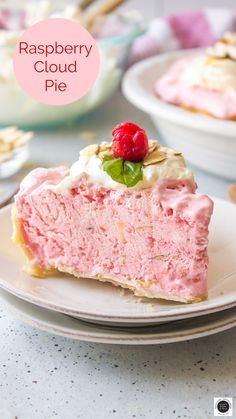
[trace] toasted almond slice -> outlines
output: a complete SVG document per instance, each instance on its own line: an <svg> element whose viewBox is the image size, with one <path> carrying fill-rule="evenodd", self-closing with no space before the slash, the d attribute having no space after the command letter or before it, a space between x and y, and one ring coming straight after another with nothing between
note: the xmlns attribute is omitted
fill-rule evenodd
<svg viewBox="0 0 236 419"><path fill-rule="evenodd" d="M231 184L228 188L227 193L228 191L228 197L231 202L235 204L236 204L236 184Z"/></svg>
<svg viewBox="0 0 236 419"><path fill-rule="evenodd" d="M143 165L146 166L162 162L163 161L167 158L167 154L165 152L157 150L155 150L144 158Z"/></svg>
<svg viewBox="0 0 236 419"><path fill-rule="evenodd" d="M108 151L112 149L112 144L110 143L102 145L99 146L99 153L101 152Z"/></svg>
<svg viewBox="0 0 236 419"><path fill-rule="evenodd" d="M80 155L84 156L89 157L93 155L98 153L99 152L99 148L98 144L92 144L94 145L90 145L86 147L80 151Z"/></svg>
<svg viewBox="0 0 236 419"><path fill-rule="evenodd" d="M149 140L148 143L148 153L151 153L158 148L158 144L157 140Z"/></svg>
<svg viewBox="0 0 236 419"><path fill-rule="evenodd" d="M182 156L182 152L177 151L169 148L168 150L168 154L169 153L174 156Z"/></svg>
<svg viewBox="0 0 236 419"><path fill-rule="evenodd" d="M182 156L182 153L180 152L174 151L173 155L174 153L174 156Z"/></svg>
<svg viewBox="0 0 236 419"><path fill-rule="evenodd" d="M228 38L224 37L222 37L218 39L216 43L216 44L220 43L229 44L229 42L230 42Z"/></svg>

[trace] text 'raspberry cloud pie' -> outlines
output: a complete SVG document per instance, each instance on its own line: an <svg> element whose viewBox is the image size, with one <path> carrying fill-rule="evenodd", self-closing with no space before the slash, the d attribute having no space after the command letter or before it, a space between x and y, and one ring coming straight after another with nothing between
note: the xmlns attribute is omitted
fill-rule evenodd
<svg viewBox="0 0 236 419"><path fill-rule="evenodd" d="M21 184L20 190L16 197L13 212L14 239L24 250L28 260L26 269L29 274L41 277L58 270L78 277L92 278L130 289L135 295L153 298L161 298L189 303L200 301L207 298L208 240L208 227L213 208L212 200L205 195L197 195L195 182L191 171L186 167L184 159L181 153L162 146L155 140L148 140L145 130L130 122L123 122L112 131L112 142L90 145L81 151L79 159L71 168L61 167L50 169L38 168L28 174Z"/></svg>

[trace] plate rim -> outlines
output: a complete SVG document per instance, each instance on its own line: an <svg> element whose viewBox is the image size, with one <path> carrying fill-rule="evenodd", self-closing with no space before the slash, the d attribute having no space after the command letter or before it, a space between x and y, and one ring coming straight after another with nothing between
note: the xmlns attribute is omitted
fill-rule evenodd
<svg viewBox="0 0 236 419"><path fill-rule="evenodd" d="M189 311L188 313L172 314L166 315L165 312L158 315L151 312L149 313L143 313L143 316L141 315L134 317L132 315L118 316L120 315L105 314L101 315L96 313L86 313L60 306L49 302L45 302L39 298L35 297L28 297L27 294L19 293L10 287L5 286L2 282L2 278L0 276L0 288L7 292L24 301L42 308L50 310L56 313L59 313L75 317L75 316L79 319L84 320L88 319L93 320L115 321L125 323L132 321L132 323L136 323L143 322L146 324L149 322L154 323L158 322L159 320L168 321L176 319L177 320L199 317L203 315L211 314L226 310L232 308L236 306L236 301L227 304L206 309L198 310L194 312Z"/></svg>
<svg viewBox="0 0 236 419"><path fill-rule="evenodd" d="M168 314L164 311L158 314L152 312L140 313L137 316L137 313L131 315L127 314L120 315L118 314L103 314L83 312L83 311L76 309L71 309L65 306L55 304L36 296L29 296L25 291L18 291L15 287L10 285L0 274L0 287L6 291L27 302L29 302L40 307L47 308L56 312L62 313L83 319L98 320L103 320L111 322L114 321L125 323L132 321L134 324L139 322L148 323L146 322L152 323L160 321L167 321L175 319L180 319L192 317L197 317L203 315L225 310L236 306L236 295L226 302L219 305L214 300L212 306L203 308L199 305L199 303L182 305L178 310L178 305L170 307L170 310L175 312ZM12 203L0 209L0 223L1 221L1 215L4 213L8 214L11 211ZM213 197L214 202L217 201L231 207L233 204L221 198ZM194 307L194 313L192 310ZM178 313L175 313L177 309Z"/></svg>
<svg viewBox="0 0 236 419"><path fill-rule="evenodd" d="M34 313L34 317L7 301L3 294L3 292L17 300L23 301L8 292L0 290L0 299L1 307L13 314L18 320L31 326L31 327L64 337L80 341L109 344L136 345L167 344L168 343L174 343L201 338L216 334L230 329L236 327L236 312L228 316L224 321L220 319L211 322L212 326L209 325L204 328L204 324L201 326L195 326L195 334L192 330L193 326L179 332L173 331L164 332L140 333L132 336L127 330L126 334L108 336L112 333L111 328L107 329L108 333L101 336L96 332L86 333L84 330L79 332L67 326L55 325L55 321L52 320L48 321L41 319L35 313L45 311L43 307L36 306L33 311ZM49 315L52 314L57 317L66 316L58 312L53 312L48 309L46 309ZM92 323L87 326L96 330L100 326ZM34 304L26 302L26 305L34 307ZM81 320L77 320L77 324L81 323ZM190 322L195 319L189 319ZM226 309L224 312L228 314Z"/></svg>

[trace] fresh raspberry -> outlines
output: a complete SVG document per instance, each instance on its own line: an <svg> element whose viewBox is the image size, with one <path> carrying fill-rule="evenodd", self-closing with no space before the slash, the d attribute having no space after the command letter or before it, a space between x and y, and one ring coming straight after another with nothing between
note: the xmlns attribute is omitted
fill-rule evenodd
<svg viewBox="0 0 236 419"><path fill-rule="evenodd" d="M143 160L147 153L148 149L148 139L146 134L144 130L138 126L130 122L123 122L115 127L112 133L113 138L112 147L112 152L114 157L119 157L125 160L128 160L134 162L139 162Z"/></svg>

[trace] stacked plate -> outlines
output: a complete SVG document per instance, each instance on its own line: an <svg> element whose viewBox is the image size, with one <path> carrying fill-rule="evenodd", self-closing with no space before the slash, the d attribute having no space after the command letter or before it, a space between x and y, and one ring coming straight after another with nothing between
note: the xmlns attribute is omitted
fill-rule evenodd
<svg viewBox="0 0 236 419"><path fill-rule="evenodd" d="M129 292L108 284L89 279L77 279L68 275L57 275L42 279L33 278L23 273L20 269L24 262L21 250L17 248L11 240L12 230L10 216L11 210L10 206L3 208L0 213L0 305L15 313L18 318L35 327L60 335L79 340L121 344L151 344L175 342L210 335L236 326L236 209L234 205L222 200L214 199L215 207L210 229L210 237L209 248L210 262L208 279L209 285L209 299L200 303L188 305L160 300L151 300L135 297Z"/></svg>

